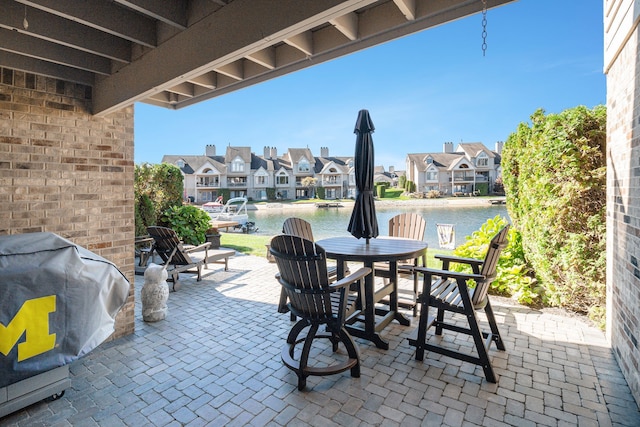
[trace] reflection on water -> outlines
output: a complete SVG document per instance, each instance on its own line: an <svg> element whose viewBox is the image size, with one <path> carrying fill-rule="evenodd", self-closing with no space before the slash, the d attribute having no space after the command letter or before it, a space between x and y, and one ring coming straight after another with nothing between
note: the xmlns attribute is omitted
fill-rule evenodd
<svg viewBox="0 0 640 427"><path fill-rule="evenodd" d="M388 220L399 213L408 212L415 212L420 214L427 220L427 228L425 234L425 240L431 248L438 248L436 223L455 224L456 245L464 243L466 237L476 230L488 219L499 215L509 219L505 205L490 205L485 207L449 206L376 206L380 235L388 235ZM311 222L315 239L319 239L336 236L349 236L347 229L352 210L351 205L340 208L317 208L313 207L301 208L288 208L284 204L284 209L265 209L249 212L250 221L254 221L259 229L257 234L273 236L281 232L283 223L286 218L292 216L303 218Z"/></svg>

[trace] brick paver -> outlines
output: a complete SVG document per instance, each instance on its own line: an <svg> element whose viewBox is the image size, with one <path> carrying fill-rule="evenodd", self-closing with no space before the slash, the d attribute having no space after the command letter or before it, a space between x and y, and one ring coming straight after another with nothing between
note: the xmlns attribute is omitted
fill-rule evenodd
<svg viewBox="0 0 640 427"><path fill-rule="evenodd" d="M183 273L181 290L170 294L168 319L154 323L142 322L139 293L144 279L136 277L135 334L105 344L71 365L72 387L57 401L37 403L0 420L1 426L81 426L126 426L317 425L321 426L408 425L440 426L499 425L561 426L584 425L639 426L640 413L602 332L577 317L555 310L533 310L503 298L491 298L507 350L501 353L492 346L491 353L499 384L486 383L480 367L426 352L424 362L416 361L406 339L413 334L417 320L407 311L412 327L392 323L382 334L390 343L389 351L380 350L368 342L356 338L361 353L362 377L351 379L349 372L327 377L309 377L307 391L298 392L296 376L280 361L280 352L291 324L288 316L276 312L280 289L274 278L276 267L263 258L239 255L230 259L228 272L213 264L201 283ZM457 346L471 346L468 337L445 336ZM332 355L329 347L318 352L320 358Z"/></svg>

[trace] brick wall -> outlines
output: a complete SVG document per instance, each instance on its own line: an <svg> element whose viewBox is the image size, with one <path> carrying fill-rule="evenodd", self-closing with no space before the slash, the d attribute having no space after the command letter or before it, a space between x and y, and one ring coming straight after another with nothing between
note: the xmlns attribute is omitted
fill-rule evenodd
<svg viewBox="0 0 640 427"><path fill-rule="evenodd" d="M134 278L134 214L133 191L134 170L133 153L133 106L104 117L91 116L91 91L89 87L0 67L0 234L16 234L47 231L56 233L114 262L132 283ZM114 338L132 333L134 329L134 296L132 285L125 308L118 315Z"/></svg>
<svg viewBox="0 0 640 427"><path fill-rule="evenodd" d="M606 44L605 65L607 72L607 286L607 335L617 359L636 401L640 403L640 353L638 341L640 337L640 105L640 70L638 29L627 27L623 17L629 15L609 13L606 18L613 22ZM618 10L630 10L634 3L627 1ZM611 10L607 3L604 11ZM625 38L626 33L631 37Z"/></svg>

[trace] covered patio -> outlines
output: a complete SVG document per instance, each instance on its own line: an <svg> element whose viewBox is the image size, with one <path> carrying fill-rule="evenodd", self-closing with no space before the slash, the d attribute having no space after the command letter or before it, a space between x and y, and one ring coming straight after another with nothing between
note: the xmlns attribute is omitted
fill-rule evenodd
<svg viewBox="0 0 640 427"><path fill-rule="evenodd" d="M638 333L640 274L638 258L640 243L638 109L640 78L637 53L640 0L605 1L604 71L607 76L607 336L572 317L526 309L502 300L494 301L508 346L506 353L492 353L500 378L498 385L488 385L469 366L429 358L423 363L415 363L406 341L411 329L395 325L386 331L392 347L386 352L360 342L365 369L360 380L341 376L310 380L311 393L295 393L294 376L279 362L279 350L289 325L287 316L275 314L278 286L263 279L274 275L274 266L239 257L229 273L215 273L202 283L188 284L170 299L170 319L150 326L141 322L138 277L134 277L134 104L139 101L175 110L399 37L506 4L513 0L280 0L276 2L233 0L155 2L132 0L77 2L70 0L17 0L0 3L0 225L0 235L52 231L114 262L133 283L129 298L117 321L113 340L73 366L72 388L57 402L41 403L1 420L16 424L99 425L246 424L421 424L523 424L638 425L638 407L632 396L640 396Z"/></svg>
<svg viewBox="0 0 640 427"><path fill-rule="evenodd" d="M104 344L71 366L72 385L60 400L36 403L1 420L3 425L106 425L110 426L231 425L397 425L410 425L637 426L640 422L640 413L603 333L580 318L559 310L533 310L503 298L491 298L506 346L505 353L492 349L490 353L498 376L498 384L487 383L480 367L427 352L424 362L415 362L413 347L408 346L407 337L414 337L415 318L409 327L394 322L383 332L391 347L382 351L367 341L356 339L361 353L362 377L351 378L348 371L334 376L308 378L308 391L298 392L296 375L282 364L279 354L291 325L288 314L276 313L281 287L273 277L278 268L260 257L238 255L231 259L229 272L217 267L205 271L203 282L182 274L183 288L169 297L167 319L154 323L143 323L139 299L143 278L136 275L135 334ZM473 346L466 337L456 337L454 345Z"/></svg>

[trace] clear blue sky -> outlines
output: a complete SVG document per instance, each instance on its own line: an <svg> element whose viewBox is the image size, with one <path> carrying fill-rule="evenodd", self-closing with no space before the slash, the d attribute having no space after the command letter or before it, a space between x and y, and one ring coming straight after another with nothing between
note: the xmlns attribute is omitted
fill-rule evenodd
<svg viewBox="0 0 640 427"><path fill-rule="evenodd" d="M496 141L503 141L539 108L553 114L580 105L591 107L606 103L606 84L603 72L603 0L520 0L488 11L486 57L482 55L482 19L480 14L415 34L175 111L139 103L135 107L135 162L159 163L164 154L202 155L207 144L216 144L217 154L224 154L226 146L250 146L255 154L262 155L264 146L276 147L280 156L288 149L309 147L315 156L320 154L320 147L328 147L330 156L352 156L356 137L353 132L358 110L369 109L376 130L373 136L376 165L403 170L407 153L441 152L443 142L481 142L493 149Z"/></svg>

